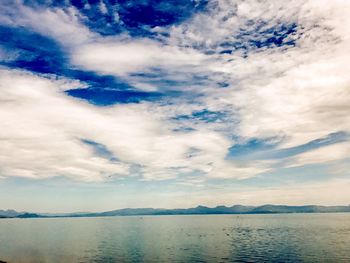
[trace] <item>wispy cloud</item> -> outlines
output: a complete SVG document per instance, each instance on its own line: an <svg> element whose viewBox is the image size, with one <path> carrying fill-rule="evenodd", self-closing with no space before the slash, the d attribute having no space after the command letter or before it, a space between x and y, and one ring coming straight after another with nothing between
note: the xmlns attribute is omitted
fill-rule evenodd
<svg viewBox="0 0 350 263"><path fill-rule="evenodd" d="M204 180L217 179L246 179L281 168L311 164L332 164L336 161L346 161L348 149L346 135L341 141L323 142L335 134L350 134L349 52L350 44L349 18L350 6L347 1L292 0L286 4L279 1L242 1L215 0L191 6L192 12L178 18L174 15L179 7L164 3L154 6L152 21L135 20L126 7L101 3L97 6L45 5L26 4L19 2L1 6L0 29L4 34L1 39L0 57L3 65L0 76L0 120L2 124L0 139L4 145L0 150L0 176L19 176L37 178L64 176L79 180L92 181L110 180L115 177L135 176L135 166L142 180L163 180L196 173ZM242 144L247 158L235 158L234 149L242 149ZM97 13L111 24L103 28L101 20L94 23ZM261 151L257 155L255 147L261 147Z"/></svg>

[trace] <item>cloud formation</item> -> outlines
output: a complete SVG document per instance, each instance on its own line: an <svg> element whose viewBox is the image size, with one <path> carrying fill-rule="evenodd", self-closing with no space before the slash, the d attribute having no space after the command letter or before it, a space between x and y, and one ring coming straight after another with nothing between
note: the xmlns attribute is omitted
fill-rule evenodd
<svg viewBox="0 0 350 263"><path fill-rule="evenodd" d="M335 169L334 162L347 163L349 144L347 139L316 147L312 142L337 133L350 134L350 82L348 62L350 58L349 3L345 1L292 0L286 4L279 1L246 1L212 0L191 14L178 20L169 18L160 20L159 15L171 9L161 5L157 6L154 22L137 21L133 24L123 8L101 2L99 6L79 7L71 5L39 6L18 2L8 5L2 4L0 22L3 32L13 32L32 40L41 36L47 50L38 50L37 45L20 45L3 38L0 49L2 64L0 75L0 115L1 127L0 177L26 177L38 179L60 176L86 181L107 181L117 177L135 177L141 180L156 180L173 179L197 175L202 181L247 179L286 168L316 164L329 165L330 170ZM245 145L249 154L255 154L251 141L269 144L278 154L287 149L303 146L303 150L290 155L276 156L240 159L229 151L236 145ZM93 26L92 11L107 17L113 13L113 23L120 26L117 32ZM88 102L105 101L112 91L118 98L102 105ZM51 60L49 54L59 53ZM45 62L38 61L44 55Z"/></svg>

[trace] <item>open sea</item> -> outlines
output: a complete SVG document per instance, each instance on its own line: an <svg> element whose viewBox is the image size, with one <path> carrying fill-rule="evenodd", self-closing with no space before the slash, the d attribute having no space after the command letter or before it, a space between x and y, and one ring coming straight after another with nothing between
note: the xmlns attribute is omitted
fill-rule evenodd
<svg viewBox="0 0 350 263"><path fill-rule="evenodd" d="M138 216L83 218L18 219L0 219L0 261L9 262L31 262L35 263L46 262L179 262L350 262L350 213L334 213L332 214L291 214L235 215L153 216Z"/></svg>

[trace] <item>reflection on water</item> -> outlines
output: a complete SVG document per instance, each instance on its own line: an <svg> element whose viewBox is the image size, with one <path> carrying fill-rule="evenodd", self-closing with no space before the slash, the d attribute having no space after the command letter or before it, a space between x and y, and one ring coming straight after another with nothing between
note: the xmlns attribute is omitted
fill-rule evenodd
<svg viewBox="0 0 350 263"><path fill-rule="evenodd" d="M10 262L164 262L261 262L265 261L276 262L350 262L350 214L280 214L278 215L219 215L197 216L161 216L90 218L33 219L6 219L0 220L0 260Z"/></svg>

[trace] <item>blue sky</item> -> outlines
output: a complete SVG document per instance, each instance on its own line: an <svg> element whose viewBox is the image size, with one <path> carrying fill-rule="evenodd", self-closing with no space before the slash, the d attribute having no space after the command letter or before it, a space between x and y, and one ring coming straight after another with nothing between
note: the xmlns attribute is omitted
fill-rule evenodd
<svg viewBox="0 0 350 263"><path fill-rule="evenodd" d="M200 204L212 206L217 205L278 203L283 204L348 204L350 184L350 113L350 79L348 62L350 58L349 2L345 1L293 0L286 3L275 0L257 1L226 0L136 1L100 0L19 1L0 2L0 208L54 212L85 210L97 211L126 207L188 207Z"/></svg>

